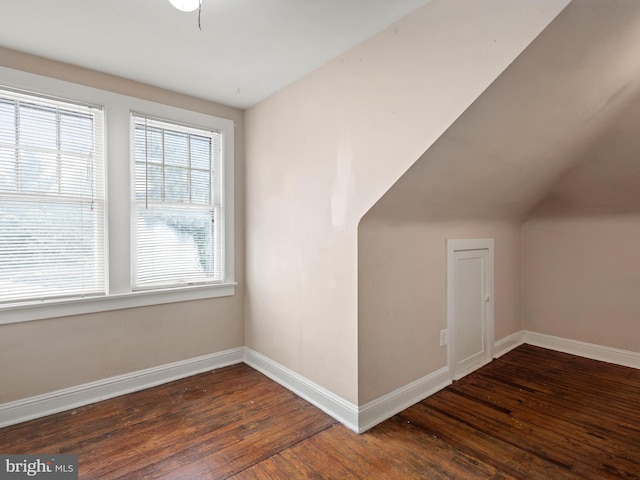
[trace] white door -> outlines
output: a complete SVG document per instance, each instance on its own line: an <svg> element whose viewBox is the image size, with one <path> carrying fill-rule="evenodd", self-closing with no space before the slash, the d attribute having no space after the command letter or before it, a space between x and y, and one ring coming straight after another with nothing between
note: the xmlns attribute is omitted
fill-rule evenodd
<svg viewBox="0 0 640 480"><path fill-rule="evenodd" d="M448 320L449 342L449 362L452 379L458 379L491 361L492 356L491 347L493 340L492 297L492 240L490 246L481 240L474 241L468 240L458 244L452 243L448 258Z"/></svg>

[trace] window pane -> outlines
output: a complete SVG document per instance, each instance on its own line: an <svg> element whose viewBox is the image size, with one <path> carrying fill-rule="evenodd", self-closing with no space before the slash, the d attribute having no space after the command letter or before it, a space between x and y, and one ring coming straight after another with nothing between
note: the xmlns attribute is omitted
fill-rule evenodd
<svg viewBox="0 0 640 480"><path fill-rule="evenodd" d="M170 202L189 202L189 194L188 171L185 169L179 168L167 167L165 170L165 184L166 190L165 197L165 201Z"/></svg>
<svg viewBox="0 0 640 480"><path fill-rule="evenodd" d="M30 194L54 194L58 193L58 166L57 155L54 153L46 153L38 151L20 151L18 160L19 164L19 176L20 192Z"/></svg>
<svg viewBox="0 0 640 480"><path fill-rule="evenodd" d="M211 199L211 194L210 173L202 171L194 170L191 174L191 179L192 203L209 204Z"/></svg>
<svg viewBox="0 0 640 480"><path fill-rule="evenodd" d="M151 162L162 163L163 161L163 137L161 129L150 127L146 127L146 135L144 132L144 128L142 134L146 136L146 143L147 149L146 153L147 157L147 161Z"/></svg>
<svg viewBox="0 0 640 480"><path fill-rule="evenodd" d="M94 193L94 183L93 178L95 174L94 162L90 159L79 157L65 155L60 157L60 193L64 195L90 198Z"/></svg>
<svg viewBox="0 0 640 480"><path fill-rule="evenodd" d="M0 99L0 144L4 144L15 145L15 102L11 101L7 101Z"/></svg>
<svg viewBox="0 0 640 480"><path fill-rule="evenodd" d="M211 169L211 139L204 137L195 135L191 135L191 164L192 168L205 169Z"/></svg>
<svg viewBox="0 0 640 480"><path fill-rule="evenodd" d="M22 146L40 148L55 149L57 145L57 124L56 113L54 109L49 107L43 107L26 104L21 104L19 110L19 141Z"/></svg>
<svg viewBox="0 0 640 480"><path fill-rule="evenodd" d="M186 282L191 281L201 281L212 277L214 270L214 232L211 209L203 209L157 206L146 208L142 205L138 206L137 240L137 285L160 283L174 283L179 280Z"/></svg>
<svg viewBox="0 0 640 480"><path fill-rule="evenodd" d="M17 190L17 174L15 153L15 149L11 148L6 148L0 147L0 192L9 193L15 193Z"/></svg>
<svg viewBox="0 0 640 480"><path fill-rule="evenodd" d="M93 122L91 117L87 115L65 112L60 115L60 149L64 151L76 153L80 155L87 156L92 155L93 145Z"/></svg>
<svg viewBox="0 0 640 480"><path fill-rule="evenodd" d="M135 192L136 200L144 201L146 197L146 165L143 163L135 163Z"/></svg>
<svg viewBox="0 0 640 480"><path fill-rule="evenodd" d="M189 167L189 145L187 133L169 131L165 130L165 142L164 146L165 152L165 161L167 165L172 165L185 167Z"/></svg>
<svg viewBox="0 0 640 480"><path fill-rule="evenodd" d="M151 201L162 201L163 197L163 178L162 167L158 165L149 164L147 167L147 184L146 186L148 198ZM142 187L144 190L144 185Z"/></svg>
<svg viewBox="0 0 640 480"><path fill-rule="evenodd" d="M134 157L136 161L141 162L145 162L146 154L144 126L142 125L136 124L134 134Z"/></svg>
<svg viewBox="0 0 640 480"><path fill-rule="evenodd" d="M99 225L100 212L87 203L46 203L10 200L0 200L0 302L12 301L34 297L55 297L83 291L100 291L103 283L103 269L98 236L102 230Z"/></svg>

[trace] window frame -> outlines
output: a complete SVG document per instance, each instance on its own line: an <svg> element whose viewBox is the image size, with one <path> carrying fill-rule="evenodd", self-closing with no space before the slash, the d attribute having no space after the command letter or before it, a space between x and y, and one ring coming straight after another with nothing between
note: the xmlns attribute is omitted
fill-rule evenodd
<svg viewBox="0 0 640 480"><path fill-rule="evenodd" d="M213 141L213 135L219 135L220 151L217 159L211 154L211 164L207 170L210 175L210 198L206 208L213 209L216 213L216 220L214 240L220 244L215 247L221 251L217 259L221 264L219 277L208 280L193 281L193 285L202 285L219 284L223 282L225 262L225 244L224 240L225 224L224 196L221 191L225 172L224 166L225 138L222 132L206 127L182 123L162 118L157 118L147 114L138 112L132 112L130 121L131 133L131 213L131 236L132 248L131 274L133 291L144 291L158 289L154 286L136 285L138 261L135 255L136 244L138 240L136 231L137 225L137 208L141 202L137 200L136 183L136 168L135 145L136 126L139 120L146 120L151 124L149 128L160 128L166 131L179 131L193 135L203 134ZM164 179L166 166L164 155L161 163L162 175ZM164 198L157 204L175 206L175 202L166 202ZM165 288L180 288L180 282L175 282ZM195 208L203 208L205 204L201 203L194 203ZM188 165L187 170L199 170ZM188 201L186 205L192 205Z"/></svg>
<svg viewBox="0 0 640 480"><path fill-rule="evenodd" d="M101 297L106 291L106 234L104 230L106 215L104 135L104 111L101 106L27 91L0 84L2 95L9 99L9 104L13 103L15 117L14 130L15 176L15 190L4 191L3 196L7 201L50 208L58 214L65 205L82 209L91 208L88 217L93 225L87 231L94 231L95 237L88 258L84 256L80 262L82 267L94 265L89 274L91 281L87 285L68 283L62 278L58 278L54 285L69 288L75 285L75 292L52 288L51 284L40 289L45 301L69 298ZM63 145L64 118L82 118L89 118L91 123L88 152L74 151ZM32 156L55 159L55 167L49 164L50 170L55 170L55 178L47 178L56 185L52 191L50 183L47 189L22 187L22 177L29 177L28 159ZM67 173L90 166L91 175L87 191L75 184L65 186L64 167L70 168ZM40 126L47 126L56 130L53 136L49 131L49 144L40 142L45 139L46 131L39 130L36 135L29 135L22 127L23 121L28 118ZM55 229L56 235L71 231L69 225L58 224L60 217L45 215L41 225ZM24 291L16 297L3 300L0 306L9 306L32 302L37 293ZM41 264L45 271L49 268L56 270L56 266L71 267L67 262L59 263L46 250L38 250L45 258L54 262ZM42 278L56 279L56 275L50 276L43 273ZM48 229L43 237L49 238L53 231ZM82 226L80 234L83 239L86 229ZM78 134L79 130L67 130L73 135ZM62 248L68 249L72 246L67 242ZM25 133L26 139L22 139L19 132ZM40 165L40 170L46 170L46 166ZM34 232L39 231L34 224Z"/></svg>
<svg viewBox="0 0 640 480"><path fill-rule="evenodd" d="M201 299L235 295L234 186L234 122L228 119L69 82L33 74L0 66L0 84L9 88L33 92L38 95L67 99L74 102L100 105L104 108L105 148L106 224L105 231L107 286L107 294L99 297L38 301L0 306L0 325L36 320ZM144 112L150 116L188 125L196 125L221 132L222 136L221 181L221 196L224 224L221 237L224 245L222 278L220 283L138 291L133 291L131 279L131 188L133 184L131 154L132 143L130 121L133 112Z"/></svg>

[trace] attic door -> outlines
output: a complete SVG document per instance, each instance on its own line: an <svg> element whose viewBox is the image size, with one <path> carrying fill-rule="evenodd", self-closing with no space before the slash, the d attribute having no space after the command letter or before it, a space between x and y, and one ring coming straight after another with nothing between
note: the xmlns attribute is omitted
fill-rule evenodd
<svg viewBox="0 0 640 480"><path fill-rule="evenodd" d="M493 340L493 240L489 239L471 239L467 240L447 240L447 302L448 360L450 372L453 379L458 379L491 361Z"/></svg>

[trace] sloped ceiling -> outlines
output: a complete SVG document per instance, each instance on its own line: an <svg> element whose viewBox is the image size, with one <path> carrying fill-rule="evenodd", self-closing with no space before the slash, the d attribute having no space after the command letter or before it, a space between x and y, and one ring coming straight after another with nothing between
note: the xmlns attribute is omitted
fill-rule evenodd
<svg viewBox="0 0 640 480"><path fill-rule="evenodd" d="M624 214L640 213L640 94L628 101L626 109L618 114L612 122L578 159L579 161L566 171L550 189L540 203L530 214L536 216L569 216Z"/></svg>
<svg viewBox="0 0 640 480"><path fill-rule="evenodd" d="M459 218L524 218L533 211L548 214L552 212L640 209L640 7L636 0L574 0L549 26L417 161L376 204L365 217L382 218L393 222Z"/></svg>

